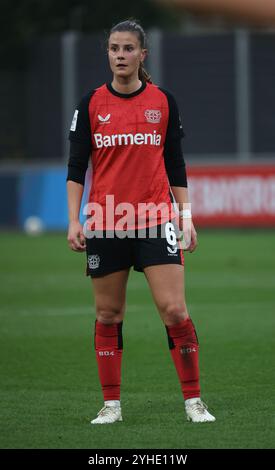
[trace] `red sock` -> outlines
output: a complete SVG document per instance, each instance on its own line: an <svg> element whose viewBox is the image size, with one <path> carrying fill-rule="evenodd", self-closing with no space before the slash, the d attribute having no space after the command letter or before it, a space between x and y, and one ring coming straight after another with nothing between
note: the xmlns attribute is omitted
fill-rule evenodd
<svg viewBox="0 0 275 470"><path fill-rule="evenodd" d="M191 319L188 318L175 325L171 326L166 326L170 351L180 381L183 394L185 400L188 399L200 396L199 374L198 353L199 346L195 329Z"/></svg>
<svg viewBox="0 0 275 470"><path fill-rule="evenodd" d="M99 377L102 388L104 399L104 401L109 400L120 400L121 367L122 354L123 350L122 331L122 326L123 322L116 324L106 325L96 320L95 327L95 346Z"/></svg>

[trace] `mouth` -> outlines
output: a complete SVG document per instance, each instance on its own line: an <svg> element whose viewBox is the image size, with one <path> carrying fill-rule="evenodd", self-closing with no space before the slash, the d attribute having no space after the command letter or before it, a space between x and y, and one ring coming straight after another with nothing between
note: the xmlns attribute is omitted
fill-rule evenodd
<svg viewBox="0 0 275 470"><path fill-rule="evenodd" d="M116 67L120 69L123 69L127 67L127 65L125 64L117 64L117 66Z"/></svg>

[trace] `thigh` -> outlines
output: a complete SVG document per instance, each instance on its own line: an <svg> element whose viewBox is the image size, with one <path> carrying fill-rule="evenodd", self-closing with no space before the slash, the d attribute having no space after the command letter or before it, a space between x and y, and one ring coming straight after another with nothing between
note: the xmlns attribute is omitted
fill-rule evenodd
<svg viewBox="0 0 275 470"><path fill-rule="evenodd" d="M129 274L129 269L128 269L97 277L92 278L92 284L94 293L97 319L105 323L119 322L123 320L125 308L127 282Z"/></svg>
<svg viewBox="0 0 275 470"><path fill-rule="evenodd" d="M156 305L163 321L167 325L176 321L188 317L188 314L185 300L184 277L184 266L173 264L166 264L164 265L157 265L144 268L144 272L152 293Z"/></svg>

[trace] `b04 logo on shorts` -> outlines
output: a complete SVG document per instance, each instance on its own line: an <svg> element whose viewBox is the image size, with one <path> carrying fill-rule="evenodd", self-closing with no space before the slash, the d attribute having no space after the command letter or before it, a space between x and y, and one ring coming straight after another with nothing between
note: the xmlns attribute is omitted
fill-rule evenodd
<svg viewBox="0 0 275 470"><path fill-rule="evenodd" d="M161 119L162 113L161 115L161 111L157 110L146 110L145 113L145 115L147 122L154 123L159 123Z"/></svg>
<svg viewBox="0 0 275 470"><path fill-rule="evenodd" d="M89 255L88 258L88 265L90 269L96 269L98 268L100 263L100 259L99 255L95 254L97 255Z"/></svg>

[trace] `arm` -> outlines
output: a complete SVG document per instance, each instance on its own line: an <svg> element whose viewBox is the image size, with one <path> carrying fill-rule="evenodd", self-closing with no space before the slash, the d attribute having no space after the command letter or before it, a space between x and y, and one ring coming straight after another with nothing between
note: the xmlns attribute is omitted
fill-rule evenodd
<svg viewBox="0 0 275 470"><path fill-rule="evenodd" d="M89 104L92 94L90 93L83 98L75 112L70 132L70 155L68 164L67 187L68 202L69 224L67 240L71 249L75 251L82 252L86 250L86 244L82 226L79 221L79 216L85 181L85 176L91 151L91 133L89 117Z"/></svg>
<svg viewBox="0 0 275 470"><path fill-rule="evenodd" d="M197 234L192 221L191 212L191 205L189 201L185 163L181 144L181 140L184 136L184 135L177 105L173 96L166 91L161 90L165 92L168 101L169 109L169 117L165 142L164 147L164 158L166 170L172 193L180 211L179 221L179 228L183 233L186 247L185 249L192 252L196 249L197 243ZM182 215L181 211L186 211L182 213Z"/></svg>
<svg viewBox="0 0 275 470"><path fill-rule="evenodd" d="M68 234L67 238L69 245L72 250L80 252L85 251L86 247L85 236L84 237L82 226L79 221L79 215L80 209L84 186L81 184L74 181L68 180L67 183L68 207L69 217L69 223Z"/></svg>
<svg viewBox="0 0 275 470"><path fill-rule="evenodd" d="M79 221L79 216L85 181L85 176L88 165L89 156L91 151L90 144L71 141L70 146L70 156L68 165L67 188L68 204L69 224L67 240L68 240L69 246L72 250L80 252L85 251L86 247L85 238L82 227Z"/></svg>
<svg viewBox="0 0 275 470"><path fill-rule="evenodd" d="M188 213L183 213L184 217L180 215L179 218L179 229L183 232L183 236L187 246L185 250L192 252L196 249L197 245L197 233L194 226L192 221L191 210L191 205L189 202L188 189L185 187L171 186L172 193L177 204L180 212L185 210L190 211L190 217Z"/></svg>

